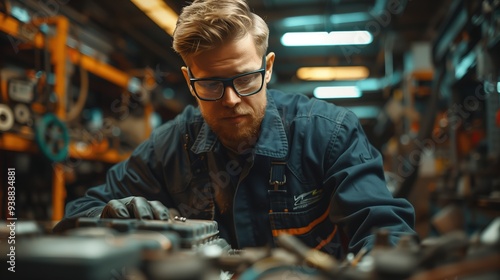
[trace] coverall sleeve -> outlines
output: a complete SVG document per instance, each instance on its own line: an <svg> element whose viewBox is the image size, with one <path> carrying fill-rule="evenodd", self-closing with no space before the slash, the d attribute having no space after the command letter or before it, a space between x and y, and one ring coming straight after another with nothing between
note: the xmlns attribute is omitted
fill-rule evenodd
<svg viewBox="0 0 500 280"><path fill-rule="evenodd" d="M357 252L365 246L369 251L373 246L375 238L375 230L384 228L390 232L390 242L395 245L402 234L416 235L414 229L414 208L407 200L393 197L386 185L381 154L370 144L356 116L350 111L345 114L344 121L338 124L338 133L334 133L330 143L331 147L329 153L329 167L326 171L326 184L335 187L330 203L330 219L341 226L348 240L348 252Z"/></svg>

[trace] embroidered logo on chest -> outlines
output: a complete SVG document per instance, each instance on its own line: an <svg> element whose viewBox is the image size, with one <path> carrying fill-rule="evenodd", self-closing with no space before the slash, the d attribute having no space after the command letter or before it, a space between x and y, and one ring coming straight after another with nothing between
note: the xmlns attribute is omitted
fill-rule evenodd
<svg viewBox="0 0 500 280"><path fill-rule="evenodd" d="M322 197L323 190L321 189L316 189L312 191L311 191L298 195L294 196L294 205L293 210L301 209L313 204L319 201Z"/></svg>

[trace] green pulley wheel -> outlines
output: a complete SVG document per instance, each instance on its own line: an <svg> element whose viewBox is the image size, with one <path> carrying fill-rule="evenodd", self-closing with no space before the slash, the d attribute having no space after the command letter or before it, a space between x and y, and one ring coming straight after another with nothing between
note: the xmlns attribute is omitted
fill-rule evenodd
<svg viewBox="0 0 500 280"><path fill-rule="evenodd" d="M66 125L53 114L49 113L44 115L37 122L35 128L35 138L38 146L43 155L53 162L61 162L68 156L69 146L69 134Z"/></svg>

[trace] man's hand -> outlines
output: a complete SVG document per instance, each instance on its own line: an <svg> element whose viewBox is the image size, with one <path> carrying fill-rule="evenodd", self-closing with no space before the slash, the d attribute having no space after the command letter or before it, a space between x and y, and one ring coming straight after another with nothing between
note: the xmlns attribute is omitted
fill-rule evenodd
<svg viewBox="0 0 500 280"><path fill-rule="evenodd" d="M151 220L168 220L170 217L168 208L158 201L149 201L142 197L134 196L126 197L126 198L110 200L104 208L101 214L101 218L118 218L122 219L133 218Z"/></svg>

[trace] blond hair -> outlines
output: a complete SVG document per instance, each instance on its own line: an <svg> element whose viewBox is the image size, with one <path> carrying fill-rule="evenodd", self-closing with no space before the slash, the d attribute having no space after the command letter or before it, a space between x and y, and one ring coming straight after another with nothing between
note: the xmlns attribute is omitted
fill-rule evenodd
<svg viewBox="0 0 500 280"><path fill-rule="evenodd" d="M186 62L188 58L201 52L216 48L221 45L230 40L240 39L249 34L253 37L258 54L261 56L265 54L268 46L269 28L263 19L252 12L245 0L195 0L191 5L184 7L179 17L173 36L173 48L183 59Z"/></svg>

